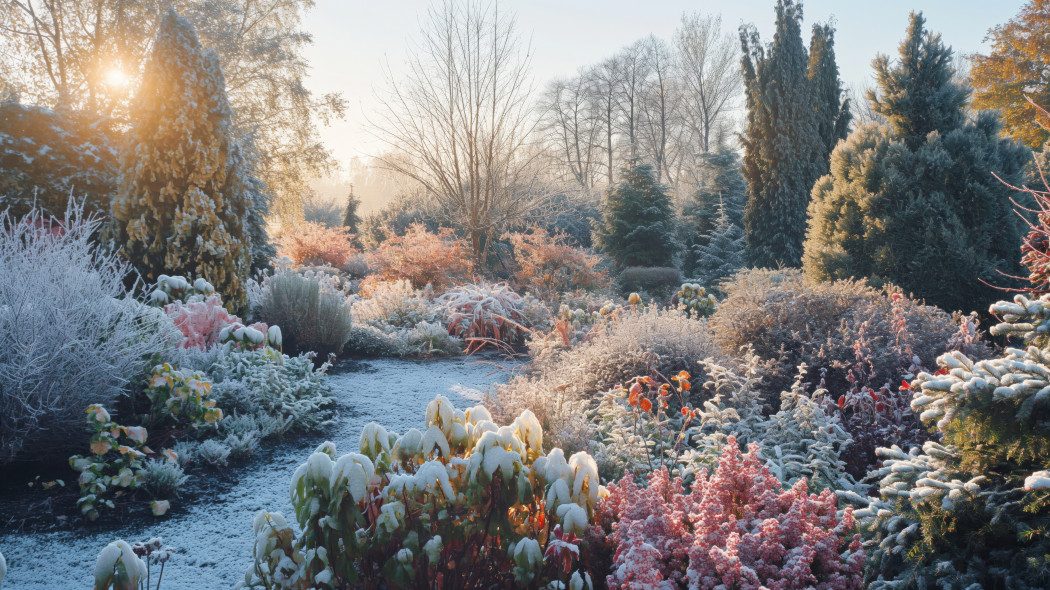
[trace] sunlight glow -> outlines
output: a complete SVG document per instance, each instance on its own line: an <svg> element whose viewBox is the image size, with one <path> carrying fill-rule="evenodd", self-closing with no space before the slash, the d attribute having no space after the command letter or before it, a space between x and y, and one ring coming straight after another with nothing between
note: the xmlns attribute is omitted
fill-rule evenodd
<svg viewBox="0 0 1050 590"><path fill-rule="evenodd" d="M110 68L105 74L105 80L107 85L114 88L123 88L128 82L128 76L123 71L118 68Z"/></svg>

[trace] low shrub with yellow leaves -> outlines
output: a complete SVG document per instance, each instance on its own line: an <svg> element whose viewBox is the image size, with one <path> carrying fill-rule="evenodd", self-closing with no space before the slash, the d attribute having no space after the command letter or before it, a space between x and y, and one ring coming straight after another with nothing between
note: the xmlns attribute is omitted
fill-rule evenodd
<svg viewBox="0 0 1050 590"><path fill-rule="evenodd" d="M216 400L209 399L212 383L204 373L179 370L166 362L155 367L153 375L145 392L151 403L149 424L155 424L170 421L188 421L191 427L195 428L203 424L217 424L223 417L222 411L216 407Z"/></svg>
<svg viewBox="0 0 1050 590"><path fill-rule="evenodd" d="M425 430L411 429L399 436L372 422L363 429L358 452L337 456L333 443L322 444L292 476L291 495L300 536L280 513L260 512L255 519L254 566L245 574L245 588L341 589L355 587L358 582L383 580L389 588L531 588L552 587L581 590L592 588L587 564L581 562L580 541L602 494L596 463L587 453L577 453L567 459L560 448L543 454L543 432L533 413L525 411L509 426L498 426L483 405L457 411L445 396L438 396L427 408Z"/></svg>
<svg viewBox="0 0 1050 590"><path fill-rule="evenodd" d="M86 456L76 455L69 458L69 465L80 474L78 479L81 495L77 502L78 509L90 520L97 520L101 508L114 508L113 498L121 497L139 488L148 479L144 461L148 455L160 456L162 460L174 462L178 459L173 451L167 449L156 455L146 444L148 434L146 428L139 426L125 426L115 423L105 408L98 404L87 407L87 422L94 432L90 440L91 454Z"/></svg>

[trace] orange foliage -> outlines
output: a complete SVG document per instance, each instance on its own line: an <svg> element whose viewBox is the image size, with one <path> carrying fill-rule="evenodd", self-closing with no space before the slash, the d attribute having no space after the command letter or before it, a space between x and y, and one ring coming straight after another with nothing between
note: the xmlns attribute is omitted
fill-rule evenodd
<svg viewBox="0 0 1050 590"><path fill-rule="evenodd" d="M328 264L337 268L343 268L356 251L353 242L354 236L345 227L331 228L319 223L307 222L281 233L278 237L279 242L278 255L288 257L297 266L307 265L307 266Z"/></svg>
<svg viewBox="0 0 1050 590"><path fill-rule="evenodd" d="M473 259L468 248L464 242L455 237L451 229L443 228L436 234L428 231L422 224L410 224L403 237L392 234L366 257L371 271L362 284L361 291L366 294L372 285L385 281L409 280L415 288L423 288L429 283L437 293L471 278L473 270Z"/></svg>
<svg viewBox="0 0 1050 590"><path fill-rule="evenodd" d="M531 233L511 233L506 235L513 247L515 260L519 268L515 275L519 290L527 288L539 297L549 300L556 298L559 293L576 289L594 290L609 282L607 274L596 266L602 261L601 257L566 243L568 237L561 233L551 235L543 228L533 228Z"/></svg>

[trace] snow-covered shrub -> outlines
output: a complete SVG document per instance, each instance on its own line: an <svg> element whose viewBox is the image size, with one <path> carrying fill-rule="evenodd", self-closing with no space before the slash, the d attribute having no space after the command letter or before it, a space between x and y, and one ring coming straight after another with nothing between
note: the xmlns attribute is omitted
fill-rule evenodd
<svg viewBox="0 0 1050 590"><path fill-rule="evenodd" d="M177 302L201 301L216 294L214 286L203 278L194 279L190 277L178 276L170 276L162 274L157 279L149 298L153 305L162 306Z"/></svg>
<svg viewBox="0 0 1050 590"><path fill-rule="evenodd" d="M677 375L681 370L696 373L698 360L710 358L716 362L725 363L729 360L720 350L703 320L684 317L678 310L662 309L655 307L626 308L617 313L591 338L572 348L548 349L536 356L524 373L497 388L496 398L499 415L512 416L526 409L536 413L552 441L567 449L587 449L590 425L585 412L596 406L602 393L637 376Z"/></svg>
<svg viewBox="0 0 1050 590"><path fill-rule="evenodd" d="M391 233L378 247L368 253L367 260L371 273L362 283L361 292L367 295L373 286L381 282L407 280L416 288L422 289L429 283L435 291L440 292L454 285L470 279L473 271L473 258L468 247L449 229L443 229L436 233L429 232L424 225L416 223L409 226L403 235L399 236Z"/></svg>
<svg viewBox="0 0 1050 590"><path fill-rule="evenodd" d="M350 258L356 251L353 241L354 236L344 226L330 227L320 223L304 222L277 235L275 240L279 243L278 256L287 257L297 266L313 266L328 265L340 269L346 266Z"/></svg>
<svg viewBox="0 0 1050 590"><path fill-rule="evenodd" d="M506 284L474 284L458 286L441 295L437 300L443 307L449 333L468 342L470 348L477 349L491 342L511 344L521 343L528 330L522 310L523 299Z"/></svg>
<svg viewBox="0 0 1050 590"><path fill-rule="evenodd" d="M836 399L850 387L847 376L857 360L855 344L864 335L870 367L867 377L876 389L886 382L896 384L900 382L902 351L905 344L895 321L893 291L874 289L862 281L838 281L811 285L797 269L742 271L721 286L726 295L708 323L722 348L731 354L748 345L762 359L777 361L764 384L771 402L794 381L796 367L804 363L810 368L807 382L818 383L824 368L825 386ZM935 358L944 351L958 328L950 315L939 309L902 296L898 305L905 321L911 355L919 357L921 365L931 366Z"/></svg>
<svg viewBox="0 0 1050 590"><path fill-rule="evenodd" d="M315 369L310 356L289 357L269 347L256 350L227 350L222 353L215 364L208 371L213 380L217 404L231 412L263 412L282 424L279 429L311 430L326 424L334 415L333 402L325 375L330 366L327 362Z"/></svg>
<svg viewBox="0 0 1050 590"><path fill-rule="evenodd" d="M992 334L1024 335L1028 348L1007 348L1000 358L976 361L955 350L936 359L940 369L932 374L923 370L910 384L913 410L944 439L941 443L929 441L921 449L879 448L884 465L871 475L880 484L880 497L861 513L873 548L868 575L871 588L940 587L1044 588L1050 560L1050 537L1044 531L1050 519L1050 425L1050 343L1046 338L1050 315L1050 295L1032 300L1019 295L1014 301L994 304L990 309L1005 321L991 329Z"/></svg>
<svg viewBox="0 0 1050 590"><path fill-rule="evenodd" d="M584 532L601 496L596 465L585 452L566 459L560 448L543 454L543 432L534 416L526 411L509 426L497 426L483 405L457 411L447 399L439 395L426 409L425 431L411 429L399 436L372 422L362 430L359 452L338 456L332 443L322 444L292 476L291 498L302 535L296 533L280 513L260 512L255 519L254 565L245 575L245 587L270 588L279 583L286 588L349 588L363 580L384 582L387 587L414 587L438 579L454 580L458 588L521 587L538 587L551 581L558 588L591 588L576 536Z"/></svg>
<svg viewBox="0 0 1050 590"><path fill-rule="evenodd" d="M273 436L283 434L293 425L291 419L274 416L260 411L255 413L245 413L226 416L219 424L220 431L227 437L231 436L244 437L253 436L258 439L263 439ZM237 383L243 387L246 386L239 382L229 381L225 383Z"/></svg>
<svg viewBox="0 0 1050 590"><path fill-rule="evenodd" d="M562 233L549 234L544 228L535 227L528 233L510 233L505 236L512 244L514 260L518 267L515 274L516 285L520 291L529 291L547 301L553 301L563 292L577 290L598 290L608 286L608 275L598 266L602 261L601 257L568 243L569 237Z"/></svg>
<svg viewBox="0 0 1050 590"><path fill-rule="evenodd" d="M212 383L204 373L176 369L166 362L155 367L153 376L149 380L145 393L151 403L149 421L151 425L167 422L187 422L194 429L207 424L215 424L222 419L222 410L216 407L216 400L209 399Z"/></svg>
<svg viewBox="0 0 1050 590"><path fill-rule="evenodd" d="M90 405L87 410L87 423L93 431L90 441L91 454L86 456L75 455L69 458L69 464L79 475L78 480L81 496L77 502L78 509L90 520L96 520L99 516L99 510L104 507L114 508L113 498L141 486L148 477L143 461L151 451L145 446L148 434L146 428L139 426L124 426L112 421L109 412L100 405ZM165 460L175 462L177 458L171 449L158 454Z"/></svg>
<svg viewBox="0 0 1050 590"><path fill-rule="evenodd" d="M415 289L409 280L376 282L369 291L368 297L354 301L352 308L354 320L358 323L367 323L382 329L387 326L394 328L410 328L422 322L435 322L441 318L441 307L435 303L432 288Z"/></svg>
<svg viewBox="0 0 1050 590"><path fill-rule="evenodd" d="M639 487L629 475L609 488L610 496L601 502L596 518L614 552L614 562L607 582L609 587L639 590L658 588L722 589L729 588L818 588L848 590L863 588L861 572L865 559L850 507L838 516L835 495L829 490L810 495L803 480L786 489L762 462L757 444L752 444L744 455L731 437L713 473L700 473L687 494L680 479L671 479L665 467L651 473L647 487Z"/></svg>
<svg viewBox="0 0 1050 590"><path fill-rule="evenodd" d="M717 306L717 301L713 295L707 293L705 288L695 283L683 283L672 299L672 304L678 309L688 315L693 315L697 317L707 317L714 313Z"/></svg>
<svg viewBox="0 0 1050 590"><path fill-rule="evenodd" d="M231 452L231 448L223 442L213 439L207 439L198 446L195 454L197 460L212 467L225 467L228 463Z"/></svg>
<svg viewBox="0 0 1050 590"><path fill-rule="evenodd" d="M177 459L173 461L169 456L164 459L147 459L143 464L144 480L141 485L154 499L169 499L178 495L178 491L188 478Z"/></svg>
<svg viewBox="0 0 1050 590"><path fill-rule="evenodd" d="M0 465L18 458L38 458L69 450L83 443L78 437L53 434L81 432L84 408L91 404L111 405L133 383L145 377L156 356L170 355L182 336L162 312L133 300L123 284L131 268L117 256L98 247L91 238L101 228L98 218L84 217L76 206L71 206L64 219L46 219L36 211L19 220L6 213L0 213ZM52 230L41 229L46 221Z"/></svg>
<svg viewBox="0 0 1050 590"><path fill-rule="evenodd" d="M283 347L294 354L311 351L324 357L331 353L340 354L349 335L352 324L351 303L339 285L337 279L327 274L314 271L299 272L287 267L281 267L271 276L266 277L260 286L259 305L256 314L259 320L271 326L280 326L283 338Z"/></svg>

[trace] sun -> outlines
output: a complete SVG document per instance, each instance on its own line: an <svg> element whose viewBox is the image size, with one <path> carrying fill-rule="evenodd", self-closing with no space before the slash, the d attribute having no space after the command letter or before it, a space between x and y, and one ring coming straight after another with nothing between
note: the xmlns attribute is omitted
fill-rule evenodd
<svg viewBox="0 0 1050 590"><path fill-rule="evenodd" d="M105 72L105 81L108 86L115 88L122 88L128 83L128 77L121 69L113 67Z"/></svg>

